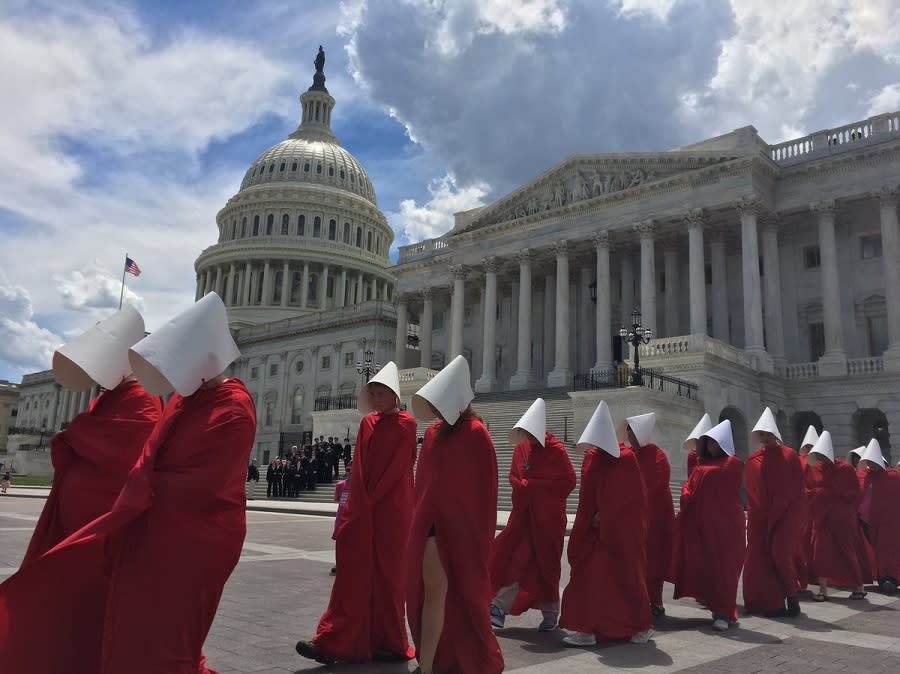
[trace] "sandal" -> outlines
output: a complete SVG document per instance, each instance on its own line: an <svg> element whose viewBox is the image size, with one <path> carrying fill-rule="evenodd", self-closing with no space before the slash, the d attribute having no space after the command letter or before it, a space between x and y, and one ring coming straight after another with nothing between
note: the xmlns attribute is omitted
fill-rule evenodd
<svg viewBox="0 0 900 674"><path fill-rule="evenodd" d="M813 596L813 600L817 602L823 602L827 601L828 597L825 593L819 592Z"/></svg>
<svg viewBox="0 0 900 674"><path fill-rule="evenodd" d="M852 600L862 600L866 598L868 592L862 591L855 591L850 594L849 599Z"/></svg>

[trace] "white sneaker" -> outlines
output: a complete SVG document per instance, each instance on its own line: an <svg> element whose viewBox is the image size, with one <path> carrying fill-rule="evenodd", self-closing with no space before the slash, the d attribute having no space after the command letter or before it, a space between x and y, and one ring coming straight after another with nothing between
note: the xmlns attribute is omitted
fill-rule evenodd
<svg viewBox="0 0 900 674"><path fill-rule="evenodd" d="M566 646L577 647L591 647L596 645L596 637L592 634L577 632L573 632L563 638L563 642Z"/></svg>
<svg viewBox="0 0 900 674"><path fill-rule="evenodd" d="M728 622L723 619L719 618L713 621L712 626L713 630L723 632L728 630Z"/></svg>
<svg viewBox="0 0 900 674"><path fill-rule="evenodd" d="M630 642L637 644L644 644L650 641L655 634L654 629L648 629L648 630L637 633L631 637Z"/></svg>

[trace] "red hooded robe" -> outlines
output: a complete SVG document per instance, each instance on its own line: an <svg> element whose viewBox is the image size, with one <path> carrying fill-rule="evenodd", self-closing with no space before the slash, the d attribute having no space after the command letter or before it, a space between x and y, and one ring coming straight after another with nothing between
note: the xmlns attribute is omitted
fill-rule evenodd
<svg viewBox="0 0 900 674"><path fill-rule="evenodd" d="M375 650L387 651L410 659L415 653L408 643L405 616L406 545L413 509L413 468L416 452L416 421L406 411L392 414L369 414L362 419L356 441L357 453L353 463L349 497L336 530L336 566L341 570L335 579L328 607L321 618L313 642L323 655L341 662L358 662L371 660Z"/></svg>
<svg viewBox="0 0 900 674"><path fill-rule="evenodd" d="M568 547L571 578L563 594L560 625L567 629L594 635L599 640L627 639L650 628L652 620L646 585L646 552L647 506L643 481L636 457L630 449L622 448L618 460L602 449L592 448L584 457L578 507ZM599 526L593 526L594 515L599 515Z"/></svg>
<svg viewBox="0 0 900 674"><path fill-rule="evenodd" d="M549 432L545 436L545 447L530 438L516 445L513 455L509 478L512 488L513 507L507 525L494 541L491 562L491 573L494 595L502 588L519 582L519 590L510 613L517 615L531 608L539 609L559 601L559 583L561 572L561 559L567 522L566 501L576 484L576 475L565 446Z"/></svg>
<svg viewBox="0 0 900 674"><path fill-rule="evenodd" d="M491 626L489 609L492 598L489 558L496 527L498 481L496 455L490 435L481 421L472 415L458 420L456 430L446 432L443 422L435 423L426 431L417 467L415 487L416 499L409 541L407 615L414 642L419 646L421 641L421 618L423 598L422 564L427 533L434 527L436 544L448 581L444 626L437 648L434 664L434 674L496 674L504 669L503 657Z"/></svg>
<svg viewBox="0 0 900 674"><path fill-rule="evenodd" d="M818 577L826 577L834 585L855 587L864 583L863 572L859 565L858 552L860 544L857 511L860 495L859 485L853 467L840 460L833 462L821 460L806 467L806 489L811 530L810 545L810 582L818 582Z"/></svg>
<svg viewBox="0 0 900 674"><path fill-rule="evenodd" d="M670 485L671 468L666 453L655 444L648 444L641 447L635 452L644 481L647 499L648 528L647 537L647 589L650 601L655 606L661 606L663 602L662 595L663 583L671 578L671 569L674 520L675 516Z"/></svg>
<svg viewBox="0 0 900 674"><path fill-rule="evenodd" d="M743 463L737 457L727 456L699 462L682 488L679 513L676 518L676 540L674 556L674 598L691 597L702 601L714 615L737 620L737 589L745 554L745 519L740 492L743 470Z"/></svg>
<svg viewBox="0 0 900 674"><path fill-rule="evenodd" d="M876 574L879 582L890 577L896 584L900 579L900 516L900 473L892 469L870 470L865 472L864 490L871 489L871 505L868 524L869 539L874 552Z"/></svg>
<svg viewBox="0 0 900 674"><path fill-rule="evenodd" d="M780 444L772 448L761 447L752 454L746 465L746 488L748 503L748 535L743 582L744 605L748 611L766 613L785 609L785 597L795 595L801 587L798 565L802 557L803 536L806 526L804 480L802 467L798 454L791 448Z"/></svg>
<svg viewBox="0 0 900 674"><path fill-rule="evenodd" d="M246 531L245 488L247 454L255 435L255 413L252 399L241 381L233 379L185 398L177 394L171 399L111 511L83 527L6 582L0 595L0 642L15 649L10 660L3 659L4 674L123 674L194 674L206 672L201 649L215 615L224 584L238 560ZM94 622L80 612L88 591L106 596L105 614Z"/></svg>

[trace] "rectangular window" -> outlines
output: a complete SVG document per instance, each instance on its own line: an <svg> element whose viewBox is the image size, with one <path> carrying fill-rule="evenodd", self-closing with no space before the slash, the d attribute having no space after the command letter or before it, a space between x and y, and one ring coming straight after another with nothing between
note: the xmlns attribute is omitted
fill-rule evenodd
<svg viewBox="0 0 900 674"><path fill-rule="evenodd" d="M349 367L354 365L354 360L355 354L352 352L346 352L344 355L344 365Z"/></svg>
<svg viewBox="0 0 900 674"><path fill-rule="evenodd" d="M821 322L809 323L809 341L810 361L816 361L825 353L825 345L824 324Z"/></svg>
<svg viewBox="0 0 900 674"><path fill-rule="evenodd" d="M269 369L269 376L273 377L278 375L278 365L277 363L275 364L270 364Z"/></svg>
<svg viewBox="0 0 900 674"><path fill-rule="evenodd" d="M432 329L434 331L443 329L444 325L444 315L442 311L438 311L433 313L432 322Z"/></svg>
<svg viewBox="0 0 900 674"><path fill-rule="evenodd" d="M712 269L711 264L705 264L704 268L705 282L706 286L712 286Z"/></svg>
<svg viewBox="0 0 900 674"><path fill-rule="evenodd" d="M331 368L331 355L321 356L321 369L326 370Z"/></svg>
<svg viewBox="0 0 900 674"><path fill-rule="evenodd" d="M660 271L657 276L657 293L662 294L666 292L666 278L664 272Z"/></svg>
<svg viewBox="0 0 900 674"><path fill-rule="evenodd" d="M258 374L259 368L254 366L255 367L251 367L250 372L250 379L253 380L258 378Z"/></svg>
<svg viewBox="0 0 900 674"><path fill-rule="evenodd" d="M270 400L266 402L265 423L266 426L271 426L273 425L275 410L275 404L276 404L274 400Z"/></svg>
<svg viewBox="0 0 900 674"><path fill-rule="evenodd" d="M821 259L819 246L808 246L803 249L804 263L805 269L817 268L821 266Z"/></svg>
<svg viewBox="0 0 900 674"><path fill-rule="evenodd" d="M868 259L880 257L882 256L882 240L880 234L873 234L860 237L860 254L862 259Z"/></svg>
<svg viewBox="0 0 900 674"><path fill-rule="evenodd" d="M866 318L868 355L872 357L881 356L887 348L888 342L887 320L885 315L875 316Z"/></svg>

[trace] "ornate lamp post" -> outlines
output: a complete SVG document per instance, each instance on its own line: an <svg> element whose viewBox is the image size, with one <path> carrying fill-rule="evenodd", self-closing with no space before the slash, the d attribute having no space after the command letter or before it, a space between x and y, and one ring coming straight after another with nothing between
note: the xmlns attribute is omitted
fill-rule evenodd
<svg viewBox="0 0 900 674"><path fill-rule="evenodd" d="M38 447L39 449L43 444L43 438L46 433L47 433L47 429L45 425L42 425L41 429L40 430L40 435Z"/></svg>
<svg viewBox="0 0 900 674"><path fill-rule="evenodd" d="M372 376L381 368L380 363L374 360L374 354L372 350L367 349L367 341L364 340L363 348L364 348L364 361L357 361L356 366L357 372L365 377L365 383L367 384Z"/></svg>
<svg viewBox="0 0 900 674"><path fill-rule="evenodd" d="M636 308L631 315L631 321L632 325L630 330L623 326L619 329L619 336L628 344L634 347L634 367L631 374L630 385L635 386L643 386L643 380L639 358L639 346L648 344L652 338L652 329L641 326L641 313Z"/></svg>

